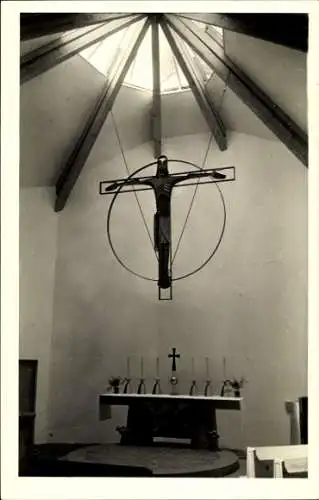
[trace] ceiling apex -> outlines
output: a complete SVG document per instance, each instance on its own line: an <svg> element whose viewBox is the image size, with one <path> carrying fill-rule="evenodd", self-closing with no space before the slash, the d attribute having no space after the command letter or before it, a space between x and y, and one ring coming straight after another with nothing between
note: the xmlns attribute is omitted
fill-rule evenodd
<svg viewBox="0 0 319 500"><path fill-rule="evenodd" d="M160 22L163 16L163 13L148 13L147 15L152 19L150 20L154 20L158 23Z"/></svg>

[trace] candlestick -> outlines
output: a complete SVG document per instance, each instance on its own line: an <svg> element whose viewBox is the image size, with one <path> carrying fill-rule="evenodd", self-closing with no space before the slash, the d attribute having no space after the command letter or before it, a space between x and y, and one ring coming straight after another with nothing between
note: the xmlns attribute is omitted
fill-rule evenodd
<svg viewBox="0 0 319 500"><path fill-rule="evenodd" d="M197 384L195 376L195 360L193 356L191 359L191 369L192 381L189 392L189 395L192 395L197 394Z"/></svg>
<svg viewBox="0 0 319 500"><path fill-rule="evenodd" d="M162 393L160 385L160 379L158 378L156 378L152 389L152 394L160 394Z"/></svg>
<svg viewBox="0 0 319 500"><path fill-rule="evenodd" d="M193 379L192 382L189 392L189 396L194 395L198 393L197 387L197 383L195 379Z"/></svg>
<svg viewBox="0 0 319 500"><path fill-rule="evenodd" d="M207 380L205 384L204 391L204 395L207 397L212 395L211 385L211 381L209 380Z"/></svg>
<svg viewBox="0 0 319 500"><path fill-rule="evenodd" d="M159 357L157 357L156 360L156 375L152 391L152 394L161 394L160 379L160 375L159 377L160 372L159 365Z"/></svg>
<svg viewBox="0 0 319 500"><path fill-rule="evenodd" d="M140 377L139 384L137 389L137 393L140 394L144 394L146 393L146 389L144 375L144 361L143 357L141 357L140 364L141 375Z"/></svg>
<svg viewBox="0 0 319 500"><path fill-rule="evenodd" d="M211 390L211 382L209 370L209 357L207 357L205 358L206 370L206 381L204 389L204 395L206 396L210 396L212 391Z"/></svg>
<svg viewBox="0 0 319 500"><path fill-rule="evenodd" d="M127 364L126 369L127 373L125 378L124 380L125 382L123 392L125 394L129 392L131 379L130 374L130 357L127 357Z"/></svg>

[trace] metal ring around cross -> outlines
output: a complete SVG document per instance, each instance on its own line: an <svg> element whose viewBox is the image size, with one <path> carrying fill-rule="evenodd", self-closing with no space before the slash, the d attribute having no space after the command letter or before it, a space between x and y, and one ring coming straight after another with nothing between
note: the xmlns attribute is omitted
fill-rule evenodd
<svg viewBox="0 0 319 500"><path fill-rule="evenodd" d="M159 278L152 278L138 273L129 268L121 259L116 252L111 238L110 229L110 223L112 211L116 200L122 189L126 184L125 182L120 185L113 197L108 210L107 219L107 234L109 245L114 256L121 266L129 272L134 275L145 280L157 282ZM199 266L192 271L183 275L173 278L172 281L177 281L194 275L206 266L214 256L218 249L222 240L226 224L226 208L224 199L221 191L217 183L214 183L219 193L223 208L223 221L221 230L218 238L217 243L208 258ZM128 176L127 181L140 172L153 165L157 165L157 160L141 167ZM204 169L191 162L184 160L176 160L172 159L167 162L177 162L190 165L200 170L204 170Z"/></svg>

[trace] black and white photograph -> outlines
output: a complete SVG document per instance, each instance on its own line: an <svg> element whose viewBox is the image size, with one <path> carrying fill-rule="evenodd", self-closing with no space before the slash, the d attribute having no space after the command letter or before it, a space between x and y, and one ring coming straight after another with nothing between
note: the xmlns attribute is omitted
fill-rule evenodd
<svg viewBox="0 0 319 500"><path fill-rule="evenodd" d="M5 11L15 18L17 90L7 108L16 113L14 158L2 160L2 171L16 170L15 178L3 187L3 211L12 185L17 198L8 232L9 241L16 229L16 244L4 247L4 256L15 260L9 293L16 314L12 324L17 341L11 351L16 373L13 419L16 481L39 482L44 492L38 498L83 498L93 480L106 482L99 495L94 488L87 498L191 498L239 495L239 488L255 486L255 498L275 498L298 491L310 499L314 479L309 449L317 437L308 426L318 385L310 356L318 344L309 340L317 326L313 259L309 244L317 243L310 203L317 196L318 158L311 142L315 100L309 96L315 80L311 73L313 20L309 7L302 10L299 1L296 10L269 8L258 11L258 2L232 2L233 8L223 9L223 2L197 2L167 2L8 2ZM65 485L60 497L51 487L52 481ZM182 488L170 496L168 479ZM36 498L13 492L2 498ZM267 495L258 479L266 479L271 492ZM122 490L138 479L138 490ZM79 478L81 486L75 491L69 482ZM8 335L7 313L1 331ZM251 8L236 8L235 4L251 4Z"/></svg>

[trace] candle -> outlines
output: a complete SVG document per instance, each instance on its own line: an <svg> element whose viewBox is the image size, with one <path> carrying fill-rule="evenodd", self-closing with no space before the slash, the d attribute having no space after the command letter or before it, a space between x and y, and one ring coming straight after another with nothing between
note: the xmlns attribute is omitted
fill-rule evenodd
<svg viewBox="0 0 319 500"><path fill-rule="evenodd" d="M130 378L130 357L127 357L127 378Z"/></svg>
<svg viewBox="0 0 319 500"><path fill-rule="evenodd" d="M160 371L159 368L159 357L157 357L156 360L156 377L159 378Z"/></svg>
<svg viewBox="0 0 319 500"><path fill-rule="evenodd" d="M194 380L195 376L195 362L194 357L192 357L191 362L191 368L192 376L192 380Z"/></svg>
<svg viewBox="0 0 319 500"><path fill-rule="evenodd" d="M206 364L206 379L209 380L209 358L207 357L205 358Z"/></svg>
<svg viewBox="0 0 319 500"><path fill-rule="evenodd" d="M223 361L223 375L225 381L226 379L226 359L224 356Z"/></svg>
<svg viewBox="0 0 319 500"><path fill-rule="evenodd" d="M141 358L141 378L145 377L144 376L144 360L142 356Z"/></svg>

